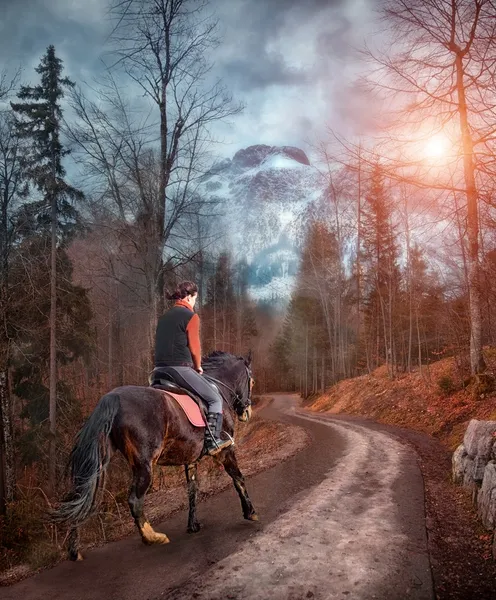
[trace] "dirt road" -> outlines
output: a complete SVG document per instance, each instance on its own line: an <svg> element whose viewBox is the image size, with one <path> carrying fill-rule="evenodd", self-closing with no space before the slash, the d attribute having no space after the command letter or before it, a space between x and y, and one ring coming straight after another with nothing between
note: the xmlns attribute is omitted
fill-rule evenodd
<svg viewBox="0 0 496 600"><path fill-rule="evenodd" d="M342 419L334 420L293 413L297 397L280 394L260 415L306 427L313 441L305 450L278 466L247 480L248 491L261 518L259 523L244 522L235 490L229 490L199 505L199 516L204 529L198 534L186 535L186 514L180 513L156 528L169 536L172 543L166 546L144 547L137 535L86 553L86 561L79 563L66 562L11 587L0 589L0 599L99 600L179 600L272 599L276 600L325 599L431 600L433 596L430 568L426 548L423 484L415 453L388 435Z"/></svg>

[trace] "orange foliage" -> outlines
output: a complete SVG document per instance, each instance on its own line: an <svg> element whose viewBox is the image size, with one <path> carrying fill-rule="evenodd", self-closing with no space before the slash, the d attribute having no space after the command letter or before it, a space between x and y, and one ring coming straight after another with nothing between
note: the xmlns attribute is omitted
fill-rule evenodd
<svg viewBox="0 0 496 600"><path fill-rule="evenodd" d="M446 358L424 367L421 375L419 371L401 375L393 379L389 379L386 367L381 366L371 374L341 381L312 401L308 408L313 411L357 415L381 422L410 428L424 432L439 438L448 448L453 449L461 442L468 422L471 418L484 419L496 419L496 392L474 393L475 384L464 378L454 358ZM485 357L489 367L487 376L492 378L492 373L496 371L496 360L489 355ZM447 394L443 382L449 382Z"/></svg>

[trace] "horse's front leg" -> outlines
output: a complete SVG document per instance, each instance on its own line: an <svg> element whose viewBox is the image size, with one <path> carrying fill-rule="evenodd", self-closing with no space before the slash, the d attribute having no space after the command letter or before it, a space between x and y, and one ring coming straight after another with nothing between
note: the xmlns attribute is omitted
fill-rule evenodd
<svg viewBox="0 0 496 600"><path fill-rule="evenodd" d="M240 498L242 507L243 515L245 519L258 522L259 518L252 504L247 491L246 488L244 477L239 469L233 447L229 447L214 458L221 463L226 471L231 477Z"/></svg>
<svg viewBox="0 0 496 600"><path fill-rule="evenodd" d="M201 527L196 517L196 503L198 487L197 470L197 462L185 465L185 472L188 488L189 510L187 532L190 533L195 533L199 531Z"/></svg>

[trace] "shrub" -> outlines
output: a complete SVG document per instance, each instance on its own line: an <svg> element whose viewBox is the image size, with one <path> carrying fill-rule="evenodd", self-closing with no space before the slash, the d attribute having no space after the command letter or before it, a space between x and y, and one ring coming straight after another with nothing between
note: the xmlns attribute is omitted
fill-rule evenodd
<svg viewBox="0 0 496 600"><path fill-rule="evenodd" d="M455 392L457 388L453 380L450 376L445 375L439 378L437 383L440 390L443 395L448 396Z"/></svg>

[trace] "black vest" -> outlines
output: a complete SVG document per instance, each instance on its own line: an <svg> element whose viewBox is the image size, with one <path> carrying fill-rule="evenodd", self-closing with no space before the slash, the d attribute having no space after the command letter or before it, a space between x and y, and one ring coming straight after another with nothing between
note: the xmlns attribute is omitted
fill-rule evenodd
<svg viewBox="0 0 496 600"><path fill-rule="evenodd" d="M192 311L182 306L174 306L169 310L159 319L156 331L155 346L155 366L189 366L193 367L193 362L191 353L187 344L188 343L186 329L189 322L195 313Z"/></svg>

